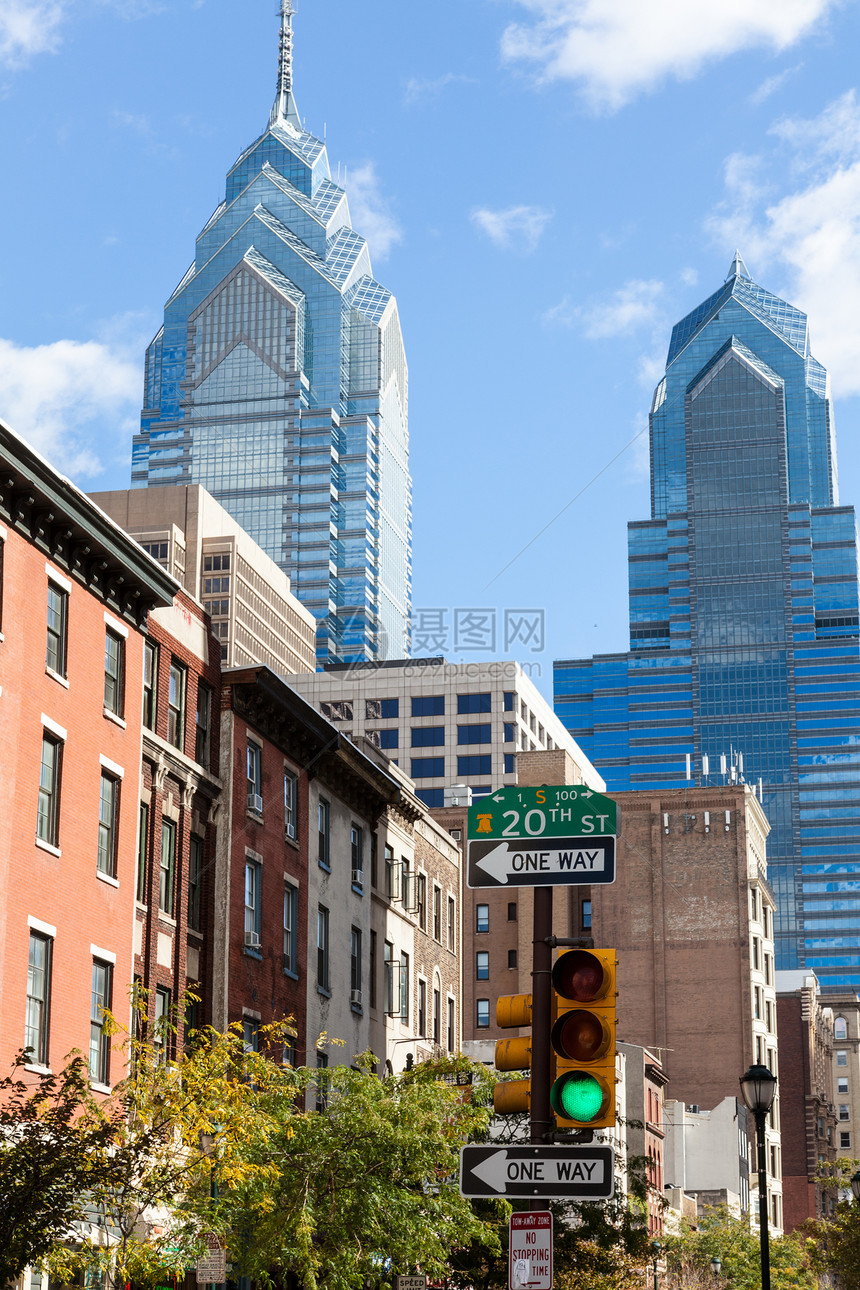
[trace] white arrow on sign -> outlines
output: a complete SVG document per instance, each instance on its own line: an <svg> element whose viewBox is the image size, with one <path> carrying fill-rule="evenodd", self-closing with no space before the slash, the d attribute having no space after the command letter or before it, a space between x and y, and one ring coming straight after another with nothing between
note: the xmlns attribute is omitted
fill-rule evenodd
<svg viewBox="0 0 860 1290"><path fill-rule="evenodd" d="M482 870L501 885L506 885L509 880L523 874L603 873L606 865L606 849L598 843L586 846L577 845L570 840L551 838L538 841L507 840L500 843L474 863L474 867Z"/></svg>
<svg viewBox="0 0 860 1290"><path fill-rule="evenodd" d="M568 1185L579 1183L599 1185L603 1182L605 1161L599 1156L592 1157L546 1158L533 1161L510 1158L503 1148L495 1152L479 1163L470 1166L472 1175L498 1194L505 1193L509 1183L518 1184L524 1179L538 1186L545 1184L553 1188L560 1183Z"/></svg>

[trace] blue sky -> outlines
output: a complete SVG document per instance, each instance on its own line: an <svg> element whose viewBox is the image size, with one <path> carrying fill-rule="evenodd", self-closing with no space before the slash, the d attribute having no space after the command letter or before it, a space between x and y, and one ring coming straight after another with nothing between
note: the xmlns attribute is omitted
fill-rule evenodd
<svg viewBox="0 0 860 1290"><path fill-rule="evenodd" d="M469 650L454 648L454 610L495 610L497 652L539 664L548 691L552 659L626 648L626 520L648 516L647 435L642 432L672 324L721 283L738 244L755 279L809 312L814 353L831 371L839 440L841 501L860 502L860 117L857 60L860 9L854 0L439 0L297 0L295 94L308 129L327 138L333 172L345 176L355 226L369 238L375 273L398 297L410 371L416 608L444 610L449 656L471 662L491 652L478 631ZM159 324L164 302L192 258L195 237L222 196L226 170L265 124L274 92L278 25L275 0L4 0L0 12L0 414L85 488L127 487L131 438L139 410L144 346ZM545 639L504 649L504 630L527 608L545 612ZM561 510L563 515L502 574L504 567Z"/></svg>

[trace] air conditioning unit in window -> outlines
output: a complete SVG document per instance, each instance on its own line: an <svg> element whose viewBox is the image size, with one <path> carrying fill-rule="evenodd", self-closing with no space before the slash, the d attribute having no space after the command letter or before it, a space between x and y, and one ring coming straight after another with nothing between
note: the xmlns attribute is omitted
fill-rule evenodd
<svg viewBox="0 0 860 1290"><path fill-rule="evenodd" d="M256 793L249 793L247 799L247 805L249 810L258 814L262 814L263 806L263 801L261 795Z"/></svg>
<svg viewBox="0 0 860 1290"><path fill-rule="evenodd" d="M362 887L364 880L363 870L361 869L352 869L352 885Z"/></svg>
<svg viewBox="0 0 860 1290"><path fill-rule="evenodd" d="M261 945L261 940L259 934L254 931L245 931L245 946L249 948L259 949Z"/></svg>
<svg viewBox="0 0 860 1290"><path fill-rule="evenodd" d="M296 835L295 824L287 822L285 826L285 836L290 839L295 840Z"/></svg>
<svg viewBox="0 0 860 1290"><path fill-rule="evenodd" d="M359 989L350 991L350 1005L361 1006L362 1002L362 991Z"/></svg>

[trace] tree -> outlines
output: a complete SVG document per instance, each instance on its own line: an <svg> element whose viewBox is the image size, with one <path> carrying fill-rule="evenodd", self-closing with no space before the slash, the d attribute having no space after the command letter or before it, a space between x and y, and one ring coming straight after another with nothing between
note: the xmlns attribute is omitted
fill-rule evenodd
<svg viewBox="0 0 860 1290"><path fill-rule="evenodd" d="M723 1205L710 1210L692 1226L686 1219L679 1234L666 1234L664 1251L668 1269L669 1285L677 1290L713 1290L714 1280L709 1261L717 1255L722 1261L721 1283L735 1290L760 1290L761 1282L759 1233L751 1229L748 1220L737 1218ZM770 1241L771 1279L773 1290L815 1290L820 1282L812 1265L812 1251L809 1243L801 1234L792 1233Z"/></svg>
<svg viewBox="0 0 860 1290"><path fill-rule="evenodd" d="M812 1264L821 1274L833 1274L840 1290L860 1290L860 1203L847 1198L838 1203L835 1216L831 1219L812 1220L803 1225L801 1232L810 1240L810 1255ZM851 1177L860 1165L859 1160L843 1158L828 1164L822 1171L822 1180L844 1192L849 1190Z"/></svg>
<svg viewBox="0 0 860 1290"><path fill-rule="evenodd" d="M91 1095L86 1061L79 1055L72 1055L58 1075L23 1071L30 1057L26 1049L15 1058L12 1074L0 1081L0 1286L14 1282L28 1265L40 1261L74 1224L85 1221L85 1196L96 1184L110 1184L115 1174L108 1151L117 1127Z"/></svg>
<svg viewBox="0 0 860 1290"><path fill-rule="evenodd" d="M380 1080L372 1072L373 1058L357 1059L355 1067L294 1068L278 1060L290 1031L288 1023L261 1030L261 1052L246 1052L238 1026L223 1034L208 1030L175 1059L165 1060L165 1035L152 1041L128 1040L132 1074L117 1093L122 1112L111 1149L116 1166L110 1184L92 1187L89 1204L101 1234L55 1251L49 1261L52 1275L62 1282L99 1267L119 1283L152 1285L179 1274L205 1250L210 1233L223 1243L234 1274L260 1280L292 1274L309 1290L323 1280L328 1290L389 1281L397 1273L421 1270L435 1277L445 1276L451 1249L474 1242L498 1246L493 1227L483 1223L459 1192L457 1181L459 1146L486 1126L486 1113L422 1070ZM201 1134L214 1141L209 1156L201 1146Z"/></svg>

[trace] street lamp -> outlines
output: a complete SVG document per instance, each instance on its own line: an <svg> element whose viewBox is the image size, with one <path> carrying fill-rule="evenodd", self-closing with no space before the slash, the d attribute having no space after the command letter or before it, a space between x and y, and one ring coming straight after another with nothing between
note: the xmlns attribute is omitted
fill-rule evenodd
<svg viewBox="0 0 860 1290"><path fill-rule="evenodd" d="M714 1255L710 1261L710 1270L716 1277L720 1273L722 1265L720 1255Z"/></svg>
<svg viewBox="0 0 860 1290"><path fill-rule="evenodd" d="M758 1167L759 1217L761 1257L761 1274L762 1290L771 1290L770 1272L765 1125L766 1117L772 1107L776 1090L777 1078L766 1066L754 1063L740 1079L741 1092L746 1106L755 1118L758 1144Z"/></svg>
<svg viewBox="0 0 860 1290"><path fill-rule="evenodd" d="M850 1184L853 1195L856 1201L860 1202L860 1168L852 1177Z"/></svg>
<svg viewBox="0 0 860 1290"><path fill-rule="evenodd" d="M663 1247L660 1241L654 1239L651 1243L651 1247L653 1251L653 1290L657 1290L658 1284L658 1263Z"/></svg>

